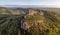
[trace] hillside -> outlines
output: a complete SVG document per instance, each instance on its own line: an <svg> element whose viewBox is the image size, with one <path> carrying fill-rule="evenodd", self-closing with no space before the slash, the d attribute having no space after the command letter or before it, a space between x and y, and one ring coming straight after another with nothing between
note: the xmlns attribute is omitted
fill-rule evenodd
<svg viewBox="0 0 60 35"><path fill-rule="evenodd" d="M24 23L22 27L24 29L28 31L28 33L29 31L31 35L60 35L60 18L59 14L57 14L53 12L49 12L41 10L39 10L29 9L29 15L28 13L25 17L25 19L24 21L23 19ZM25 26L24 27L24 25L25 25ZM28 34L27 33L27 35L28 35Z"/></svg>
<svg viewBox="0 0 60 35"><path fill-rule="evenodd" d="M25 14L26 14L23 10L22 8L22 10L18 8L14 9L13 8L9 8L1 7L0 10L0 14L8 14L12 15L10 14L14 15Z"/></svg>
<svg viewBox="0 0 60 35"><path fill-rule="evenodd" d="M60 14L54 12L44 11L44 10L39 10L39 9L32 9L33 8L23 9L23 10L20 9L11 9L11 10L9 9L8 14L3 14L1 13L1 15L0 15L0 35L60 35ZM24 13L21 13L22 10ZM10 14L9 16L8 14ZM17 16L16 14L18 14ZM5 10L4 10L5 13ZM2 10L3 11L3 10ZM11 11L12 10L12 11ZM18 10L18 11L17 10ZM20 11L21 10L21 11ZM7 11L6 11L7 12ZM21 13L21 14L20 13Z"/></svg>

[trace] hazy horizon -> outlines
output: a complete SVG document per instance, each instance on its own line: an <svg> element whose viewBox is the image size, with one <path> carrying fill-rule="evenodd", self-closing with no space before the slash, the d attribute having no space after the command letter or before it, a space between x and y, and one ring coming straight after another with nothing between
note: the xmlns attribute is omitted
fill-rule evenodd
<svg viewBox="0 0 60 35"><path fill-rule="evenodd" d="M49 7L60 8L60 0L0 0L0 6L4 6L9 5L7 6L11 5L9 6L14 5L19 5L17 6L24 5L30 5L28 6L32 5L38 5L35 7L40 7L38 6L43 7ZM33 6L33 7L34 7L35 6Z"/></svg>
<svg viewBox="0 0 60 35"><path fill-rule="evenodd" d="M26 8L60 8L60 7L55 7L54 5L54 7L50 5L51 6L43 5L0 5L0 7L15 7Z"/></svg>

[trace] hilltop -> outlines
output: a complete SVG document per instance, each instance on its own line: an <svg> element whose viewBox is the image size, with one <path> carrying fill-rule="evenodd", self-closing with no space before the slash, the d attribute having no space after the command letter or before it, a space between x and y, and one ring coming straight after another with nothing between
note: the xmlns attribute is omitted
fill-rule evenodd
<svg viewBox="0 0 60 35"><path fill-rule="evenodd" d="M60 14L57 13L44 10L37 9L31 8L26 8L28 9L24 8L12 8L14 9L10 8L0 8L0 14L3 14L1 15L0 16L0 29L1 27L0 31L0 35L60 35ZM5 15L6 13L7 15ZM8 14L9 14L10 15L8 15ZM18 14L18 15L17 16L17 14Z"/></svg>
<svg viewBox="0 0 60 35"><path fill-rule="evenodd" d="M59 28L60 30L59 26L60 28L60 15L54 12L50 12L42 10L35 9L31 9L30 7L29 12L30 13L26 15L24 20L22 21L24 21L22 27L22 29L27 30L29 32L30 32L31 35L59 35L60 31Z"/></svg>

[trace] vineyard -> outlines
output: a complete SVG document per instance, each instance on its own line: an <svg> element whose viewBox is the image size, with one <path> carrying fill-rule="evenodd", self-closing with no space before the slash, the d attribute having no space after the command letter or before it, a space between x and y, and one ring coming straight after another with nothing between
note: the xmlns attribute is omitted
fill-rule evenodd
<svg viewBox="0 0 60 35"><path fill-rule="evenodd" d="M0 35L17 35L18 29L19 31L18 27L20 27L20 25L19 21L20 15L0 15Z"/></svg>

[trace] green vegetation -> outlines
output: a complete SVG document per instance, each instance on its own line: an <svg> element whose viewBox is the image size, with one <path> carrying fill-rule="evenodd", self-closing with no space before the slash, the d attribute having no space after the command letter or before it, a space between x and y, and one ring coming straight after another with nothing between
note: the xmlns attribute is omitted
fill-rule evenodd
<svg viewBox="0 0 60 35"><path fill-rule="evenodd" d="M59 20L60 16L58 16L59 15L53 12L43 11L44 15L40 15L38 12L38 14L34 14L34 15L29 17L27 16L25 20L26 23L27 21L27 24L31 26L29 29L30 34L33 35L60 35L60 18ZM34 24L32 27L31 24ZM56 14L57 16L55 16ZM38 22L39 21L41 22Z"/></svg>
<svg viewBox="0 0 60 35"><path fill-rule="evenodd" d="M0 35L17 35L18 31L16 30L18 30L20 25L19 26L19 21L20 15L0 15Z"/></svg>
<svg viewBox="0 0 60 35"><path fill-rule="evenodd" d="M4 9L2 9L2 10L0 9L0 12L1 14L0 14L0 35L60 35L60 14L54 13L54 12L48 12L48 11L44 11L44 10L34 10L34 9L31 9L31 12L29 14L26 14L27 15L19 14L19 15L12 15L12 14L9 14L9 12L7 12L8 9L6 9L4 8ZM25 24L26 25L26 30L22 28L21 28L22 24ZM8 13L8 14L5 14L5 13ZM3 15L2 13L4 13ZM31 15L31 14L33 14ZM2 11L2 12L1 11ZM29 11L28 12L29 12ZM34 12L33 11L34 11ZM32 12L32 13L31 13ZM24 26L23 27L24 27Z"/></svg>

